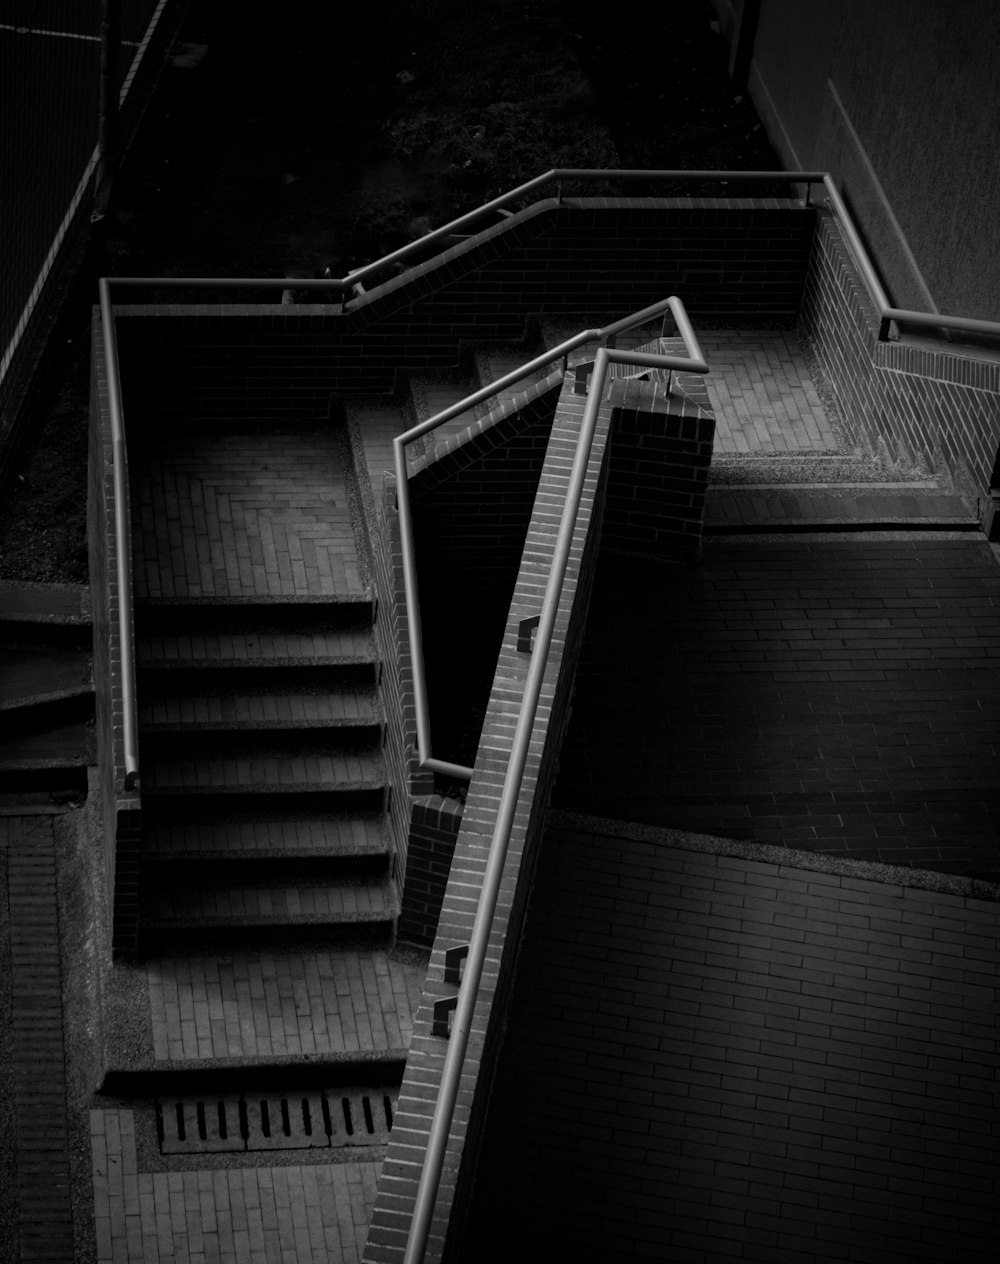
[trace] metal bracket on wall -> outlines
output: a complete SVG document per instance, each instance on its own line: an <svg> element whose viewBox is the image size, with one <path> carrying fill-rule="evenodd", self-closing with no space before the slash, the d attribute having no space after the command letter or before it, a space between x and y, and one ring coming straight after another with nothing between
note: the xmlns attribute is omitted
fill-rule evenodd
<svg viewBox="0 0 1000 1264"><path fill-rule="evenodd" d="M443 998L434 1002L433 1011L432 1035L448 1039L450 1033L449 1015L457 1009L458 995Z"/></svg>
<svg viewBox="0 0 1000 1264"><path fill-rule="evenodd" d="M462 964L468 955L470 945L464 944L446 950L443 978L445 982L461 984Z"/></svg>
<svg viewBox="0 0 1000 1264"><path fill-rule="evenodd" d="M520 620L518 626L518 636L516 646L517 651L530 654L532 650L534 632L540 624L540 615L535 615Z"/></svg>

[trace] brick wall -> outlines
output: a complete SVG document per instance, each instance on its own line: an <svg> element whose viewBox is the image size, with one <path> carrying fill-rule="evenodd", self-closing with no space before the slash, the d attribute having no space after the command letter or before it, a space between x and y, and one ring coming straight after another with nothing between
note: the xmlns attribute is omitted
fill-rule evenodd
<svg viewBox="0 0 1000 1264"><path fill-rule="evenodd" d="M540 496L532 520L497 669L487 719L450 872L421 1008L416 1019L390 1147L384 1165L364 1258L369 1262L401 1259L446 1047L444 1040L431 1035L433 1000L454 993L454 985L443 981L443 955L446 948L468 942L490 846L498 796L506 770L516 713L527 671L527 657L516 650L517 622L537 610L551 555L584 401L567 393L556 416L541 485L547 495ZM603 404L574 543L513 832L475 1020L475 1032L466 1061L457 1114L435 1218L434 1238L426 1259L440 1259L464 1146L474 1155L484 1112L481 1104L470 1120L470 1105L488 1096L512 976L514 951L504 953L504 944L518 945L538 839L568 715L574 663L582 637L603 504L606 439L611 410Z"/></svg>
<svg viewBox="0 0 1000 1264"><path fill-rule="evenodd" d="M729 1258L764 1262L890 1264L948 1260L987 1264L996 1252L996 1177L1000 1115L994 1084L998 1047L994 984L1000 960L1000 890L906 871L866 866L562 815L544 840L461 1259L481 1261L571 1259L585 1264L644 1259L707 1264Z"/></svg>
<svg viewBox="0 0 1000 1264"><path fill-rule="evenodd" d="M613 408L603 540L606 546L682 562L692 561L700 547L703 512L715 426L703 380L697 374L678 375L670 393L666 383L620 380L612 383L608 395ZM671 345L664 340L664 354L684 354L683 344Z"/></svg>
<svg viewBox="0 0 1000 1264"><path fill-rule="evenodd" d="M816 212L774 199L580 199L562 203L542 202L361 297L347 313L319 306L238 305L122 307L119 325L129 413L149 425L181 415L211 425L233 418L327 417L333 391L387 392L407 370L455 367L464 342L517 341L533 317L584 312L620 316L675 292L682 293L693 319L751 317L788 322L798 314Z"/></svg>
<svg viewBox="0 0 1000 1264"><path fill-rule="evenodd" d="M464 803L454 798L435 794L417 797L413 802L410 822L406 878L399 924L399 935L404 941L433 945L455 849L462 821Z"/></svg>
<svg viewBox="0 0 1000 1264"><path fill-rule="evenodd" d="M89 567L93 617L93 667L95 694L97 748L105 847L105 872L109 903L112 910L112 947L117 951L134 951L137 942L141 832L141 803L139 795L124 790L124 747L115 517L113 451L100 320L94 314L88 466L88 529Z"/></svg>
<svg viewBox="0 0 1000 1264"><path fill-rule="evenodd" d="M978 501L978 511L985 521L993 466L1000 447L1000 362L952 352L944 342L937 348L878 341L878 317L833 217L827 212L819 217L802 310L804 326L853 439L896 462L911 464L920 461L937 470L949 472L961 489Z"/></svg>

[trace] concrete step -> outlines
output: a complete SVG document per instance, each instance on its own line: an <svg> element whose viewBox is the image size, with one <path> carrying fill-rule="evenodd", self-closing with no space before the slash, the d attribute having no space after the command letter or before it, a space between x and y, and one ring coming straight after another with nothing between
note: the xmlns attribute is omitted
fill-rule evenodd
<svg viewBox="0 0 1000 1264"><path fill-rule="evenodd" d="M290 754L286 745L267 745L259 741L252 752L222 748L210 751L204 758L189 758L181 754L156 760L143 773L143 793L152 795L249 796L257 800L273 795L321 794L333 797L381 795L384 784L382 761L379 753L368 748L338 750L327 744L304 745Z"/></svg>
<svg viewBox="0 0 1000 1264"><path fill-rule="evenodd" d="M329 866L374 867L387 862L388 852L380 815L336 815L299 809L265 815L226 811L213 813L204 811L199 799L190 815L159 815L144 830L143 858L146 863L271 863L278 861L288 864L314 861Z"/></svg>
<svg viewBox="0 0 1000 1264"><path fill-rule="evenodd" d="M704 532L717 534L753 530L804 530L809 529L870 530L874 528L978 530L978 519L959 496L942 491L933 485L859 483L839 483L812 485L777 484L711 485L707 489L704 524Z"/></svg>
<svg viewBox="0 0 1000 1264"><path fill-rule="evenodd" d="M236 940L267 930L269 943L276 932L288 932L297 936L321 934L358 943L382 943L390 940L397 911L394 892L388 877L359 882L341 882L303 877L259 883L200 875L196 885L187 874L170 881L157 872L155 882L146 881L141 904L141 937L144 944L187 931L207 941Z"/></svg>
<svg viewBox="0 0 1000 1264"><path fill-rule="evenodd" d="M275 730L335 730L346 740L375 740L381 718L376 695L372 686L346 684L337 688L325 687L300 673L295 686L246 688L230 687L224 671L204 680L204 687L197 692L179 691L173 678L161 672L140 697L139 721L144 735L201 732L265 732Z"/></svg>
<svg viewBox="0 0 1000 1264"><path fill-rule="evenodd" d="M214 1075L227 1090L264 1083L313 1082L320 1075L332 1083L381 1082L390 1063L405 1059L427 969L427 954L380 945L356 948L344 943L332 944L321 928L301 943L289 943L291 937L260 934L254 946L203 944L196 934L173 935L168 950L149 954L144 962L149 991L131 986L132 971L113 971L110 985L128 1021L109 1026L106 1036L107 1080L126 1088L130 1078L157 1076Z"/></svg>

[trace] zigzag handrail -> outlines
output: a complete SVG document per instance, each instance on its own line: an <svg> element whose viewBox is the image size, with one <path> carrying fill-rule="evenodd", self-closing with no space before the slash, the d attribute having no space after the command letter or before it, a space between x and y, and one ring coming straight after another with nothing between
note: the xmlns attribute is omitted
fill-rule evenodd
<svg viewBox="0 0 1000 1264"><path fill-rule="evenodd" d="M474 775L471 767L437 759L432 756L432 750L412 523L406 462L406 447L412 442L543 368L561 359L567 368L569 353L585 343L596 341L611 348L616 336L670 311L693 362L703 366L690 371L704 372L708 371L683 304L674 296L651 305L602 328L584 330L400 435L393 440L396 481L396 500L399 519L405 602L412 668L418 764L424 769L468 781ZM628 353L633 358L624 362L648 367L663 364L668 357Z"/></svg>
<svg viewBox="0 0 1000 1264"><path fill-rule="evenodd" d="M338 293L344 310L355 295L364 293L364 282L389 267L403 263L495 213L506 213L510 204L549 185L556 184L557 200L561 203L563 182L647 181L666 182L750 183L763 181L806 186L806 205L813 185L822 185L829 205L840 222L853 255L875 305L879 323L879 341L889 340L892 325L902 323L927 328L946 329L1000 337L1000 322L899 308L892 306L831 173L818 171L719 171L651 169L596 169L554 168L510 190L388 254L339 278L160 278L150 277L108 278L114 285L153 285L164 288L258 288L282 291L288 289Z"/></svg>
<svg viewBox="0 0 1000 1264"><path fill-rule="evenodd" d="M669 308L688 352L687 357L632 352L600 346L595 355L593 380L581 424L530 661L495 820L484 877L468 947L439 1088L416 1195L403 1264L423 1264L479 990L523 776L583 490L608 370L611 363L653 365L680 372L705 373L709 371L681 300L673 296L600 332L604 337ZM444 414L407 433L413 438L445 420ZM593 331L587 331L554 350L555 356ZM406 444L397 439L397 463ZM405 466L399 484L405 487Z"/></svg>

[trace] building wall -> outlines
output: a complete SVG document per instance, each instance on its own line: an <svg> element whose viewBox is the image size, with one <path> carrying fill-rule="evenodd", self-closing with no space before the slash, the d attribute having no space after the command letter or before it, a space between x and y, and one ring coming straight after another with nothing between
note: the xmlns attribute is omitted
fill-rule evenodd
<svg viewBox="0 0 1000 1264"><path fill-rule="evenodd" d="M995 209L1000 188L1000 167L996 162L996 121L1000 107L1000 20L993 0L881 0L877 5L861 0L761 0L748 88L772 140L788 167L830 170L848 201L885 280L892 301L903 307L1000 320L1000 226Z"/></svg>

